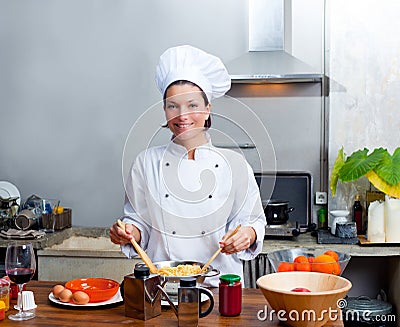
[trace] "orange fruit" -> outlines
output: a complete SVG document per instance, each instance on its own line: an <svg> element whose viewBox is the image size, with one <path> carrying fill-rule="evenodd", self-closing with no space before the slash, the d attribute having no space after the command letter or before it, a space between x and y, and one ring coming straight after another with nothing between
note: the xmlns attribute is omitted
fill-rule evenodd
<svg viewBox="0 0 400 327"><path fill-rule="evenodd" d="M295 270L294 263L286 262L281 262L278 267L278 270L276 271L281 272L293 271Z"/></svg>
<svg viewBox="0 0 400 327"><path fill-rule="evenodd" d="M312 271L317 272L327 273L330 274L339 275L340 273L340 265L336 262L334 258L329 255L323 254L316 257L312 265Z"/></svg>
<svg viewBox="0 0 400 327"><path fill-rule="evenodd" d="M298 271L311 271L311 265L308 261L305 263L295 263L295 270Z"/></svg>
<svg viewBox="0 0 400 327"><path fill-rule="evenodd" d="M315 258L310 256L310 257L307 258L309 263L313 263L315 259Z"/></svg>
<svg viewBox="0 0 400 327"><path fill-rule="evenodd" d="M297 271L311 271L311 266L309 262L307 257L300 255L302 256L297 256L294 260L294 264L296 272Z"/></svg>
<svg viewBox="0 0 400 327"><path fill-rule="evenodd" d="M298 256L294 259L295 264L296 263L307 263L308 261L307 257L306 257L302 255Z"/></svg>
<svg viewBox="0 0 400 327"><path fill-rule="evenodd" d="M339 261L339 257L338 253L332 250L329 250L324 253L324 254L328 255L334 258L337 263Z"/></svg>

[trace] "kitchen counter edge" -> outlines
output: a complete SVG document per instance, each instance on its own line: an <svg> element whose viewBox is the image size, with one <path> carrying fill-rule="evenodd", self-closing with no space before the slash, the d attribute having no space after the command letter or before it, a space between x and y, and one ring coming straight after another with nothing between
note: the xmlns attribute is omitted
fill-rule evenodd
<svg viewBox="0 0 400 327"><path fill-rule="evenodd" d="M317 244L317 238L308 233L306 234L302 234L296 237L286 239L268 238L263 241L263 247L261 253L266 254L278 250L296 247L308 247L314 249L321 249L328 248L347 253L353 256L372 256L376 257L389 256L400 256L400 246L387 244L377 245L343 244ZM105 227L72 227L66 229L47 234L42 239L29 240L0 239L0 247L6 247L11 241L24 242L31 241L35 249L40 250L50 247L56 244L60 244L66 239L73 236L100 237L109 237L109 228Z"/></svg>

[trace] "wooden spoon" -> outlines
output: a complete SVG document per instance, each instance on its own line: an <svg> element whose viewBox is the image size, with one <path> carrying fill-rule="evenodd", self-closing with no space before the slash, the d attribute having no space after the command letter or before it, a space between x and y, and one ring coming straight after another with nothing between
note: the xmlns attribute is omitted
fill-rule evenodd
<svg viewBox="0 0 400 327"><path fill-rule="evenodd" d="M206 271L208 267L212 262L218 255L222 250L221 246L204 265L202 268L200 273L202 274L202 273L206 272ZM237 233L238 230L240 229L241 225L238 225L226 239L227 240Z"/></svg>
<svg viewBox="0 0 400 327"><path fill-rule="evenodd" d="M139 255L143 261L148 267L149 268L151 273L156 274L158 273L158 270L151 260L145 252L135 240L133 237L131 240L131 242L136 251ZM125 231L125 225L119 218L117 221L118 227L124 231Z"/></svg>

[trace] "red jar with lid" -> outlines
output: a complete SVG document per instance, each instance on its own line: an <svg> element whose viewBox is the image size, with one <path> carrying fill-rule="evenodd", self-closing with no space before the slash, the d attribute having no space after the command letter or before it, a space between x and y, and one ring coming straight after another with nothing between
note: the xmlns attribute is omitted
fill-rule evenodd
<svg viewBox="0 0 400 327"><path fill-rule="evenodd" d="M219 311L221 315L226 316L236 316L241 313L242 301L242 287L241 280L240 276L232 274L226 274L221 276L220 275L219 292Z"/></svg>

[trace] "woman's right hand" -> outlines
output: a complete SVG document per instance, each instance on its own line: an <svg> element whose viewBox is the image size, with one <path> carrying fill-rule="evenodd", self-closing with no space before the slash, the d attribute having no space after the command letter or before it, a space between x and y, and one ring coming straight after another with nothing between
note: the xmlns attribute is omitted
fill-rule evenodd
<svg viewBox="0 0 400 327"><path fill-rule="evenodd" d="M125 230L121 229L118 225L116 221L110 228L110 239L113 243L121 245L124 245L130 243L132 238L133 238L138 242L140 242L140 232L133 224L127 223L125 225Z"/></svg>

